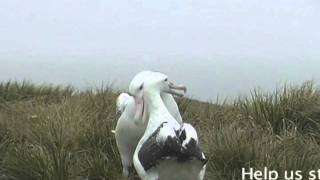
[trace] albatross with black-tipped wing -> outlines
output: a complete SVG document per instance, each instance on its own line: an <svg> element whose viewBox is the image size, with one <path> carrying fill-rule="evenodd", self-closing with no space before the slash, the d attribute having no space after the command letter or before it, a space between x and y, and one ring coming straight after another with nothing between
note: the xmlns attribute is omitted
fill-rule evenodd
<svg viewBox="0 0 320 180"><path fill-rule="evenodd" d="M137 108L136 107L135 117L141 117L148 114L148 123L144 134L138 144L134 153L133 162L136 170L139 176L142 180L195 180L202 180L203 178L207 161L200 147L198 136L196 131L192 125L186 123L180 124L172 117L161 98L161 93L180 94L176 89L180 89L168 80L167 76L161 73L154 73L139 84L130 84L129 91L134 97Z"/></svg>
<svg viewBox="0 0 320 180"><path fill-rule="evenodd" d="M142 117L134 118L135 114L135 109L137 108L135 104L135 99L127 93L121 93L118 97L116 102L117 110L121 115L117 122L116 128L114 131L117 145L120 155L122 166L123 166L122 173L124 177L128 177L130 173L130 168L133 164L132 162L135 149L140 139L144 133L147 121L147 117ZM182 125L182 119L177 105L172 95L166 93L162 93L161 97L168 110L178 123ZM154 72L148 71L142 71L136 75L136 78L130 83L134 85L142 82L149 76ZM180 90L181 89L185 91L185 86L180 86Z"/></svg>

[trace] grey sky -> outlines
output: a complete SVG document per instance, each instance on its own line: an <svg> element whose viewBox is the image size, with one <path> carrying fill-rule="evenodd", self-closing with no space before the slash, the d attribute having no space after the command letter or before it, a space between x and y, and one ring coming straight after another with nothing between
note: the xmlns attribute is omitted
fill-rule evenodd
<svg viewBox="0 0 320 180"><path fill-rule="evenodd" d="M190 95L206 100L213 98L218 95L231 96L247 92L253 87L259 86L266 89L272 89L279 83L286 81L297 83L313 78L317 81L320 77L320 1L316 0L163 0L159 1L151 0L57 0L53 1L37 0L1 0L0 5L0 80L13 79L28 79L38 82L71 83L81 86L96 84L102 81L115 81L118 86L125 86L136 72L143 69L150 69L164 71L175 80L188 85L190 90Z"/></svg>

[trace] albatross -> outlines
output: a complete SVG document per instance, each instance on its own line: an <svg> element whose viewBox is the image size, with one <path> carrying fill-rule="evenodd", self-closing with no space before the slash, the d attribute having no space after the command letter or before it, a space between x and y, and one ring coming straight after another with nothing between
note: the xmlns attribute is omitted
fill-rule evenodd
<svg viewBox="0 0 320 180"><path fill-rule="evenodd" d="M135 103L133 97L126 93L121 93L118 97L116 102L117 108L117 113L122 113L118 120L116 127L114 131L116 142L119 152L123 168L122 170L122 174L124 177L128 177L130 173L130 167L132 166L132 162L133 152L136 146L138 139L142 136L144 131L144 127L140 125L136 125L133 120L133 116L135 111Z"/></svg>
<svg viewBox="0 0 320 180"><path fill-rule="evenodd" d="M135 115L136 106L135 99L127 93L121 93L116 100L117 112L121 114L120 118L118 119L116 127L114 131L112 131L115 135L116 142L120 155L122 166L122 175L127 178L130 174L130 170L133 165L133 155L137 144L144 133L147 121L147 117L134 117ZM161 97L165 105L170 113L179 124L182 124L182 119L177 105L172 95L166 93L162 93ZM142 71L136 75L134 80L130 83L134 85L142 82L149 76L154 72L148 71ZM187 89L182 85L178 88L185 91Z"/></svg>
<svg viewBox="0 0 320 180"><path fill-rule="evenodd" d="M203 180L207 161L200 147L196 130L191 124L185 123L179 124L169 112L161 97L161 93L178 94L180 87L169 81L167 76L161 73L155 72L139 83L132 83L130 84L129 91L134 97L136 105L135 113L135 117L139 118L147 116L148 120L147 126L143 135L138 144L134 153L133 160L134 166L139 176L143 180ZM136 77L132 80L135 82Z"/></svg>

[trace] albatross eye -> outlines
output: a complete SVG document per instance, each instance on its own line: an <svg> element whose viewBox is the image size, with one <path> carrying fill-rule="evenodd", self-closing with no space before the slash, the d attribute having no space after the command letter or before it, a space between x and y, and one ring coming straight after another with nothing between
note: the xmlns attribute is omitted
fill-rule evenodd
<svg viewBox="0 0 320 180"><path fill-rule="evenodd" d="M168 78L164 79L165 82L169 81L168 80Z"/></svg>
<svg viewBox="0 0 320 180"><path fill-rule="evenodd" d="M139 90L142 90L143 88L143 84L141 84L139 88Z"/></svg>

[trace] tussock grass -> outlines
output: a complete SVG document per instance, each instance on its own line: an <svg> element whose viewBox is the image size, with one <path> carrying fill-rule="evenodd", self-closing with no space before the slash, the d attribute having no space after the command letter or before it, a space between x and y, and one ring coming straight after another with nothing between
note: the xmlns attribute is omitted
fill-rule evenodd
<svg viewBox="0 0 320 180"><path fill-rule="evenodd" d="M73 88L70 86L66 86L64 87L60 86L46 85L38 86L27 81L17 82L18 81L13 82L9 81L8 82L4 82L0 83L0 102L3 103L14 101L38 100L42 100L46 102L58 102L64 98L71 96L73 92L75 92Z"/></svg>
<svg viewBox="0 0 320 180"><path fill-rule="evenodd" d="M36 85L25 81L23 82L6 82L0 83L0 179L17 180L67 180L71 179L80 180L88 179L114 180L121 179L121 165L113 134L109 132L116 126L115 101L118 93L107 86L80 91L68 86ZM307 82L299 86L285 86L270 93L263 93L257 90L253 91L250 97L239 99L232 104L222 103L205 103L185 98L177 100L184 120L194 125L197 129L205 152L209 159L206 180L241 180L241 168L249 168L262 169L266 166L281 173L287 170L300 170L307 172L312 169L319 169L320 161L319 145L320 141L319 125L320 121L320 94L312 82ZM130 179L139 179L135 177Z"/></svg>
<svg viewBox="0 0 320 180"><path fill-rule="evenodd" d="M284 86L284 88L276 90L273 94L264 94L256 90L252 91L251 98L245 98L244 100L240 100L238 104L241 108L241 109L245 114L245 118L253 121L257 124L271 131L276 134L281 134L282 132L291 128L296 129L301 133L306 133L316 135L316 137L319 132L320 118L319 114L320 106L320 92L314 88L312 82L305 82L302 86L298 87L292 87Z"/></svg>

